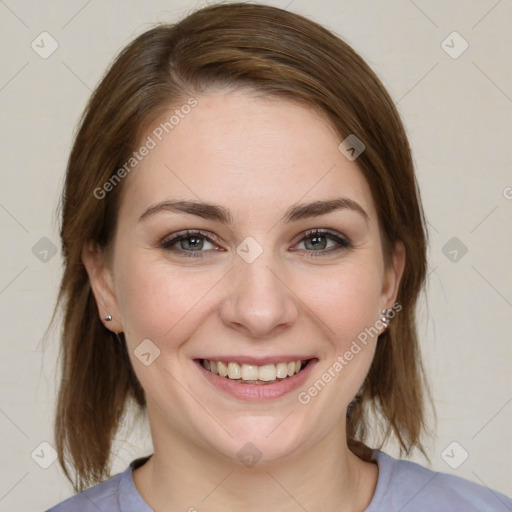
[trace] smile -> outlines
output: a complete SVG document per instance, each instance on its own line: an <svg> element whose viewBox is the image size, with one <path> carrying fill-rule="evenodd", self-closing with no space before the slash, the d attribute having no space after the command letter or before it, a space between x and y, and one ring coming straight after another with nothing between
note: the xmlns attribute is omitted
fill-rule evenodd
<svg viewBox="0 0 512 512"><path fill-rule="evenodd" d="M318 358L290 360L284 357L282 361L256 360L248 357L240 358L236 361L227 360L221 361L210 358L195 359L196 366L210 386L239 400L260 401L272 400L291 393L302 387L318 362Z"/></svg>
<svg viewBox="0 0 512 512"><path fill-rule="evenodd" d="M300 372L305 365L307 361L300 361L280 362L276 364L266 364L261 366L249 364L240 364L236 362L225 362L202 359L201 363L204 368L214 374L233 380L241 380L250 384L266 384L274 382L278 379L282 380L292 376Z"/></svg>

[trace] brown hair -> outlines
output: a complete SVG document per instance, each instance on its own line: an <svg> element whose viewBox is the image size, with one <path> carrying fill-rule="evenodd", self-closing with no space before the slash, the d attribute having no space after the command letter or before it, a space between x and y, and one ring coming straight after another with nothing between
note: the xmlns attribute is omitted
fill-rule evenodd
<svg viewBox="0 0 512 512"><path fill-rule="evenodd" d="M105 250L113 237L123 180L101 199L94 194L130 157L150 123L177 101L210 88L247 87L265 95L296 101L322 111L342 138L354 133L367 147L357 161L371 189L384 236L387 262L394 243L401 240L406 249L406 263L397 298L402 308L378 342L374 359L361 391L347 412L347 437L350 449L368 459L369 448L362 444L375 429L369 422L371 417L380 417L384 426L382 442L394 434L406 454L415 446L425 453L420 440L425 427L424 391L428 391L419 353L415 321L415 305L426 274L426 231L407 138L393 101L371 69L346 43L321 26L297 14L269 6L237 3L212 5L192 13L177 24L157 26L139 36L120 53L92 95L80 123L68 163L62 202L61 240L65 266L58 303L64 309L61 355L62 372L55 421L55 438L60 464L77 492L108 477L112 443L130 399L144 411L146 398L131 366L125 342L120 343L101 321L80 251L89 240ZM67 464L75 473L71 477Z"/></svg>

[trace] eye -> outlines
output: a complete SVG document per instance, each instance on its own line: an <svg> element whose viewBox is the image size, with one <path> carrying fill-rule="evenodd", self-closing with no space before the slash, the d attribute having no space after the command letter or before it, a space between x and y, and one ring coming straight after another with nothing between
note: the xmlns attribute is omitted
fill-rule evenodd
<svg viewBox="0 0 512 512"><path fill-rule="evenodd" d="M200 231L187 231L178 233L162 240L159 244L161 248L171 252L177 253L184 256L191 257L202 257L204 252L207 250L219 250L219 248L211 235ZM207 247L209 243L211 247Z"/></svg>
<svg viewBox="0 0 512 512"><path fill-rule="evenodd" d="M328 230L315 229L306 232L299 243L304 245L306 248L305 256L310 257L325 256L351 247L352 245L349 240L341 235L332 232ZM331 242L331 246L329 246L329 242Z"/></svg>
<svg viewBox="0 0 512 512"><path fill-rule="evenodd" d="M204 252L220 251L219 244L211 234L200 231L192 231L189 230L177 233L163 239L158 245L163 249L181 256L192 257L204 257ZM315 229L307 231L297 245L304 244L305 249L298 249L308 257L315 257L330 254L353 247L348 239L341 235L327 230Z"/></svg>

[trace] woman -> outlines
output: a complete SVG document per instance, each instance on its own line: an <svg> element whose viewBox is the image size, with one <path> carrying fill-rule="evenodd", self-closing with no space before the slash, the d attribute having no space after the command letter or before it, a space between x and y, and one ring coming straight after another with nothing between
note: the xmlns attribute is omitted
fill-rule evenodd
<svg viewBox="0 0 512 512"><path fill-rule="evenodd" d="M64 309L62 376L56 419L56 441L60 463L79 494L51 509L55 511L274 510L287 511L506 510L512 506L510 498L468 481L393 458L364 444L370 435L395 436L404 454L423 447L426 386L419 354L414 312L426 269L424 221L407 139L393 102L373 72L348 45L317 24L290 12L262 5L230 4L204 7L173 26L159 26L141 35L120 54L94 93L84 115L69 161L63 199L61 236L66 265L59 297ZM147 413L155 453L132 462L124 472L107 480L112 440L131 402Z"/></svg>

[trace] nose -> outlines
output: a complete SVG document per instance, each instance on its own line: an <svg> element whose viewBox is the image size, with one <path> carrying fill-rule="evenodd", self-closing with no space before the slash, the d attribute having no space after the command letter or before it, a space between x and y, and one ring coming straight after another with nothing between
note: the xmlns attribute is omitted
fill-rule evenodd
<svg viewBox="0 0 512 512"><path fill-rule="evenodd" d="M241 259L235 263L236 267L229 273L228 293L220 308L220 313L223 323L229 327L238 331L246 336L256 339L268 339L274 337L297 322L299 311L298 299L292 290L292 283L287 282L285 271L272 261L271 256L266 257L265 252L250 264Z"/></svg>

